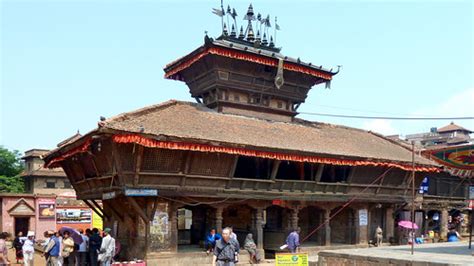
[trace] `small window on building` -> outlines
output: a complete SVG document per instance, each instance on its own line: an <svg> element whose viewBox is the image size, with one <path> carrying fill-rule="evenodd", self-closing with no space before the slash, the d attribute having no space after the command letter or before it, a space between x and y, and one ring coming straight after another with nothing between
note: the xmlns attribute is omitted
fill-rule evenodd
<svg viewBox="0 0 474 266"><path fill-rule="evenodd" d="M234 101L239 102L240 102L240 96L238 94L234 94Z"/></svg>
<svg viewBox="0 0 474 266"><path fill-rule="evenodd" d="M46 188L55 188L56 186L56 182L52 182L48 181L46 183Z"/></svg>
<svg viewBox="0 0 474 266"><path fill-rule="evenodd" d="M283 103L280 101L277 102L277 107L279 108L283 108Z"/></svg>
<svg viewBox="0 0 474 266"><path fill-rule="evenodd" d="M71 184L69 180L64 180L64 188L67 189L72 187Z"/></svg>

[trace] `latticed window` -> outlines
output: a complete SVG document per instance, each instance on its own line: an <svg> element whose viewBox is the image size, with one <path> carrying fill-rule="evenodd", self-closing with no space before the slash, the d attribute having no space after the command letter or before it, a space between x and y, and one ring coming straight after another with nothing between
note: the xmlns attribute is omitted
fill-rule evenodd
<svg viewBox="0 0 474 266"><path fill-rule="evenodd" d="M220 176L224 177L229 175L229 170L234 157L232 155L215 153L210 153L196 152L192 154L190 173L192 174L201 175Z"/></svg>
<svg viewBox="0 0 474 266"><path fill-rule="evenodd" d="M141 169L143 171L166 172L170 172L174 173L179 172L182 165L182 157L183 152L182 151L162 149L152 148L145 148L143 153L143 157Z"/></svg>

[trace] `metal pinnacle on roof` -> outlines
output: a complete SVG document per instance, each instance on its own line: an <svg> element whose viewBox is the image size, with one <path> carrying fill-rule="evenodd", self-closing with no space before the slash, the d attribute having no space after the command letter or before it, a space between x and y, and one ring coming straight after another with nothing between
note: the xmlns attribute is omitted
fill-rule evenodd
<svg viewBox="0 0 474 266"><path fill-rule="evenodd" d="M223 35L226 36L228 35L227 27L226 23L224 23L223 30Z"/></svg>
<svg viewBox="0 0 474 266"><path fill-rule="evenodd" d="M261 31L257 30L257 33L255 41L258 42L260 42L261 38L260 37L260 32Z"/></svg>
<svg viewBox="0 0 474 266"><path fill-rule="evenodd" d="M271 36L270 35L270 40L269 47L275 47L275 45L273 41L273 37Z"/></svg>
<svg viewBox="0 0 474 266"><path fill-rule="evenodd" d="M249 22L247 34L247 41L252 42L253 42L255 38L254 39L254 34L251 21L249 19Z"/></svg>
<svg viewBox="0 0 474 266"><path fill-rule="evenodd" d="M265 46L268 45L268 41L267 40L265 32L263 35L262 43L261 44Z"/></svg>
<svg viewBox="0 0 474 266"><path fill-rule="evenodd" d="M255 18L253 8L251 3L248 8L247 14L245 15L244 20L252 21L256 19Z"/></svg>
<svg viewBox="0 0 474 266"><path fill-rule="evenodd" d="M240 39L244 39L245 37L243 29L243 26L241 26L240 31L238 38Z"/></svg>
<svg viewBox="0 0 474 266"><path fill-rule="evenodd" d="M230 37L231 37L235 38L236 36L236 31L234 25L232 25L231 30Z"/></svg>

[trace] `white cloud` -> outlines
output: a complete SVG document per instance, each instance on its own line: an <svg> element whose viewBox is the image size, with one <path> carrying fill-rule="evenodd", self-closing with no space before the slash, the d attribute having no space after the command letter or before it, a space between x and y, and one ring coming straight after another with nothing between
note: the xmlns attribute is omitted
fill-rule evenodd
<svg viewBox="0 0 474 266"><path fill-rule="evenodd" d="M450 96L450 97L440 104L432 106L426 106L415 111L414 115L421 116L442 116L446 117L451 116L474 116L474 88L470 88Z"/></svg>
<svg viewBox="0 0 474 266"><path fill-rule="evenodd" d="M397 130L393 127L390 121L381 119L375 119L364 122L362 126L364 129L379 133L385 135L392 135L397 134Z"/></svg>

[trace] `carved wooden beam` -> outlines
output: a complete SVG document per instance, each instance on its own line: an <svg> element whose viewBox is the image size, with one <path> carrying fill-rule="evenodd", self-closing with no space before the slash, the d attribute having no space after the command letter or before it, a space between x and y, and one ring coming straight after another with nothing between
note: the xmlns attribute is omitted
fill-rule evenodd
<svg viewBox="0 0 474 266"><path fill-rule="evenodd" d="M100 212L89 202L87 201L89 200L83 200L83 202L85 202L87 206L89 206L97 215L103 219L104 217L105 215L108 220L110 218L103 212L104 211Z"/></svg>
<svg viewBox="0 0 474 266"><path fill-rule="evenodd" d="M153 221L154 217L155 214L159 203L159 198L157 197L156 196L152 210L149 216L149 220L152 221Z"/></svg>
<svg viewBox="0 0 474 266"><path fill-rule="evenodd" d="M149 218L146 214L133 197L126 197L129 202L135 211L138 213L145 223L146 224L150 223L149 222Z"/></svg>
<svg viewBox="0 0 474 266"><path fill-rule="evenodd" d="M320 182L322 175L325 165L323 164L319 164L318 168L316 172L315 178L315 182Z"/></svg>
<svg viewBox="0 0 474 266"><path fill-rule="evenodd" d="M139 145L138 144L138 149L136 158L135 169L134 179L133 182L135 186L138 185L140 175L139 175L142 164L143 153L144 149L143 146Z"/></svg>
<svg viewBox="0 0 474 266"><path fill-rule="evenodd" d="M105 203L105 200L103 204L107 204L109 208L116 217L122 222L124 222L124 215L121 214L120 211L116 210L114 205L113 200L112 200Z"/></svg>
<svg viewBox="0 0 474 266"><path fill-rule="evenodd" d="M124 181L122 167L120 158L120 154L118 150L118 144L114 143L112 143L112 152L113 164L114 168L117 172L118 180L119 178L119 183L120 185L124 185L125 183Z"/></svg>

